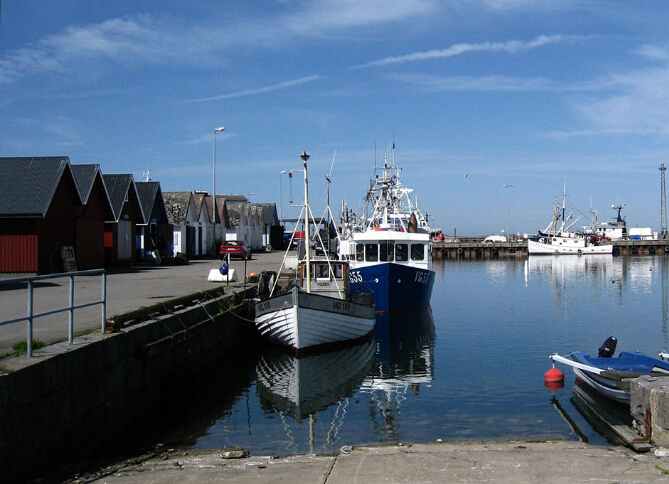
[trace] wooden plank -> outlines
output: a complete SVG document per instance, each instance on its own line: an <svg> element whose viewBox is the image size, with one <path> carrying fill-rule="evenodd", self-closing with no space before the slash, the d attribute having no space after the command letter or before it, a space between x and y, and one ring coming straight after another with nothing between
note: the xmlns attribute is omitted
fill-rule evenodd
<svg viewBox="0 0 669 484"><path fill-rule="evenodd" d="M573 390L574 396L592 415L596 417L610 429L623 443L637 452L648 452L652 447L650 443L643 443L635 442L635 440L642 436L633 428L624 422L612 411L607 408L606 404L598 401L579 386L575 385Z"/></svg>

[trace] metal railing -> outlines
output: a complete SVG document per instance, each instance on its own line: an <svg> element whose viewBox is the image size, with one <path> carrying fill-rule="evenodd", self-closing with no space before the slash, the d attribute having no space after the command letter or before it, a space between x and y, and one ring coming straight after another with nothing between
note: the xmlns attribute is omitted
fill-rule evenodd
<svg viewBox="0 0 669 484"><path fill-rule="evenodd" d="M104 334L106 330L106 301L107 275L105 269L95 269L93 270L79 271L39 276L35 276L7 279L0 280L0 286L7 284L28 283L27 316L1 321L0 326L7 324L24 321L28 321L27 332L27 350L28 356L33 357L33 327L34 319L66 311L69 312L68 337L69 344L73 344L74 336L73 332L74 322L74 310L101 304L101 330ZM38 313L34 313L34 305L33 301L34 291L34 282L49 279L64 278L69 276L69 305L62 308L45 311ZM74 276L102 275L102 299L95 301L74 305Z"/></svg>

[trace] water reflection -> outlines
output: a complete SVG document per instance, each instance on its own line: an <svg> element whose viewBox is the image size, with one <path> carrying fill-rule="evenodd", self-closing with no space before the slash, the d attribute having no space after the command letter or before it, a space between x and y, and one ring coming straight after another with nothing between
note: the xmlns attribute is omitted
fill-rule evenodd
<svg viewBox="0 0 669 484"><path fill-rule="evenodd" d="M363 383L362 390L370 395L370 414L380 441L395 441L400 439L401 415L401 406L409 394L419 395L421 385L430 384L434 377L434 349L436 334L433 317L430 308L422 311L398 315L378 315L375 330L377 345L376 359L372 371Z"/></svg>
<svg viewBox="0 0 669 484"><path fill-rule="evenodd" d="M339 431L346 417L349 399L369 372L373 362L375 343L371 340L354 346L307 356L298 357L291 353L276 348L269 351L261 357L256 368L257 378L257 388L260 404L266 413L279 415L289 441L287 447L300 451L300 447L295 437L300 428L300 422L306 417L309 421L308 444L310 454L316 451L316 428L317 414L333 406L333 411L329 412L329 421L326 432L318 432L324 438L318 449L333 451L340 438ZM287 415L296 421L297 426L294 430L286 419Z"/></svg>
<svg viewBox="0 0 669 484"><path fill-rule="evenodd" d="M348 398L361 384L372 367L375 345L372 340L355 346L297 358L291 353L275 349L264 354L260 359L256 368L257 378L257 390L262 407L268 412L285 412L298 422L304 418Z"/></svg>

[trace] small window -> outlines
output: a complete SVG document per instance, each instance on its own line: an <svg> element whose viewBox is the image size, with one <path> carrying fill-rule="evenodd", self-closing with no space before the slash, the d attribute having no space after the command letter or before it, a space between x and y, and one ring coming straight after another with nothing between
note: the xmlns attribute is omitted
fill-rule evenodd
<svg viewBox="0 0 669 484"><path fill-rule="evenodd" d="M407 261L408 259L408 245L406 244L396 244L395 247L395 260L398 261Z"/></svg>
<svg viewBox="0 0 669 484"><path fill-rule="evenodd" d="M411 247L411 259L414 260L423 260L424 258L424 245L422 244L412 244Z"/></svg>
<svg viewBox="0 0 669 484"><path fill-rule="evenodd" d="M356 247L356 261L364 261L364 245L362 244L357 244Z"/></svg>
<svg viewBox="0 0 669 484"><path fill-rule="evenodd" d="M365 260L370 262L374 262L378 261L378 245L376 244L365 244Z"/></svg>
<svg viewBox="0 0 669 484"><path fill-rule="evenodd" d="M394 261L394 243L390 241L381 241L379 245L379 255L381 261Z"/></svg>

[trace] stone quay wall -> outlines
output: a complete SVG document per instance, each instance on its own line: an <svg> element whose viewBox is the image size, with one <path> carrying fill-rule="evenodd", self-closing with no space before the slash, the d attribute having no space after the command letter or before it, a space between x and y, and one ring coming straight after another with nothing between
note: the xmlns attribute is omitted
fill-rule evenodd
<svg viewBox="0 0 669 484"><path fill-rule="evenodd" d="M221 356L240 347L240 343L255 336L253 325L246 320L247 303L241 303L242 295L227 296L211 293L193 305L168 312L106 334L98 332L77 338L75 345L60 343L36 352L32 359L26 356L2 359L0 377L0 462L4 483L41 475L59 462L85 458L107 444L144 416L157 412L165 393L176 382L220 360Z"/></svg>

